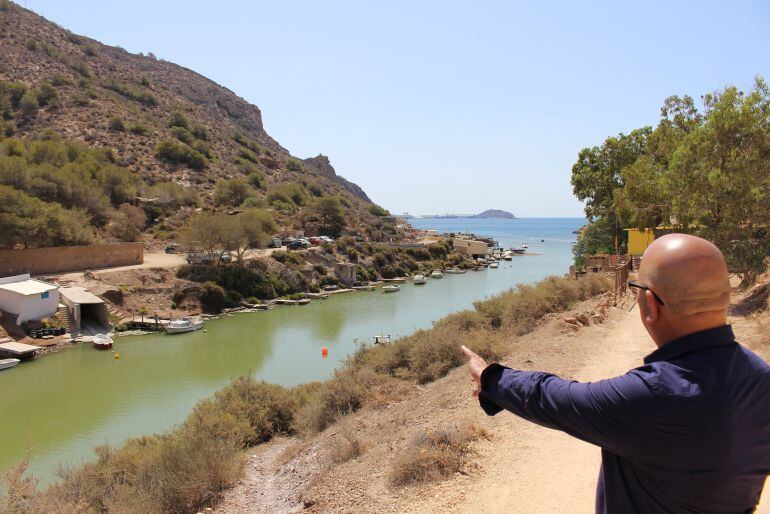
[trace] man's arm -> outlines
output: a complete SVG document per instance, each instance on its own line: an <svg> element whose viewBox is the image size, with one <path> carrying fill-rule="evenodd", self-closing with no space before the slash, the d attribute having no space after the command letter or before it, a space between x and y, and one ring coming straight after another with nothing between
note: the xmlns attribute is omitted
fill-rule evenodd
<svg viewBox="0 0 770 514"><path fill-rule="evenodd" d="M582 383L565 380L549 373L512 370L496 363L484 368L479 377L480 385L478 394L481 407L491 416L505 409L526 419L547 427L561 430L569 434L620 455L633 456L643 451L650 433L653 416L653 395L639 372L633 371L619 377L592 383ZM469 368L473 358L469 357ZM473 354L482 363L481 359Z"/></svg>

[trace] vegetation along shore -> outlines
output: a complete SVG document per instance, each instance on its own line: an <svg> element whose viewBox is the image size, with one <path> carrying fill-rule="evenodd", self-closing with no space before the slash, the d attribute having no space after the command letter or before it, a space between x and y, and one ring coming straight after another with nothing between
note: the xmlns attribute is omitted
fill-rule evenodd
<svg viewBox="0 0 770 514"><path fill-rule="evenodd" d="M462 356L455 348L464 343L488 359L497 359L505 353L507 345L515 344L516 337L532 330L543 316L566 309L575 303L606 291L610 284L603 275L593 275L579 280L551 277L535 285L523 285L510 292L476 303L474 310L457 313L437 322L432 329L422 330L386 346L363 347L328 381L287 388L242 377L210 398L202 400L179 427L168 433L131 439L120 447L98 446L96 460L83 465L63 470L61 481L41 491L37 490L35 478L25 475L25 461L5 477L6 496L3 500L11 511L110 510L117 507L130 511L162 510L170 512L191 512L215 504L221 493L242 477L244 452L248 447L263 443L280 434L315 434L367 404L386 404L403 396L414 385L432 382L463 363ZM395 481L410 480L405 476Z"/></svg>

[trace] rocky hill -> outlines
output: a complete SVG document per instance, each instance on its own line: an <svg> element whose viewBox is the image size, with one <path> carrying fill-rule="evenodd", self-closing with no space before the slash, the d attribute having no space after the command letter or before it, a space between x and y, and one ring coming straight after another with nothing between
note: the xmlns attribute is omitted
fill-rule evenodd
<svg viewBox="0 0 770 514"><path fill-rule="evenodd" d="M509 219L516 219L516 217L511 213L507 211L495 209L489 209L471 217L475 218L486 218Z"/></svg>
<svg viewBox="0 0 770 514"><path fill-rule="evenodd" d="M272 207L268 197L270 190L285 183L299 183L311 197L335 195L342 201L352 231L365 231L367 226L378 222L369 199L360 187L337 175L328 158L322 155L304 160L295 158L264 130L260 109L227 89L191 70L149 55L134 54L73 33L7 0L0 0L0 137L33 138L53 130L65 140L80 140L90 147L111 149L115 165L129 170L148 184L171 182L196 188L205 205L211 204L215 184L223 179L262 175L257 194L268 209L275 210L276 220L283 226L296 225L301 213Z"/></svg>

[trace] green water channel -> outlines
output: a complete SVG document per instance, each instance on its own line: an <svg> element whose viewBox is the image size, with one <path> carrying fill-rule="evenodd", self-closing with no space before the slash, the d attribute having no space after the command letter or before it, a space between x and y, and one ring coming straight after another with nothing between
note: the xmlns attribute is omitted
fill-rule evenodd
<svg viewBox="0 0 770 514"><path fill-rule="evenodd" d="M116 338L115 348L122 356L117 361L110 352L101 352L86 344L23 363L0 374L0 471L19 461L31 449L31 471L47 483L54 479L58 464L76 464L92 457L95 444L119 444L128 437L165 431L182 421L195 403L244 373L286 386L329 377L356 347L356 340L369 340L377 334L407 335L452 312L471 307L472 302L507 289L518 283L535 281L547 275L566 271L570 258L570 245L562 243L545 244L533 249L542 255L519 257L501 264L499 268L430 280L426 285L401 284L401 292L386 294L381 291L344 293L303 306L279 306L269 311L228 315L206 323L206 331L174 335L157 334ZM329 358L322 358L321 347L329 347Z"/></svg>

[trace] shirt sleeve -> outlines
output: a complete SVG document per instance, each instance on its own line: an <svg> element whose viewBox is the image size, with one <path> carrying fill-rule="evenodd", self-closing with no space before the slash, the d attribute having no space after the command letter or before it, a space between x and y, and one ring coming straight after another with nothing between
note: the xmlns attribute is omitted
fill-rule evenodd
<svg viewBox="0 0 770 514"><path fill-rule="evenodd" d="M513 370L497 364L492 364L485 369L481 377L480 405L488 415L494 415L504 409L526 419L552 429L557 429L619 455L630 457L638 455L643 452L651 431L653 415L653 394L640 373L633 370L622 376L597 382L583 383L563 379L548 373Z"/></svg>

